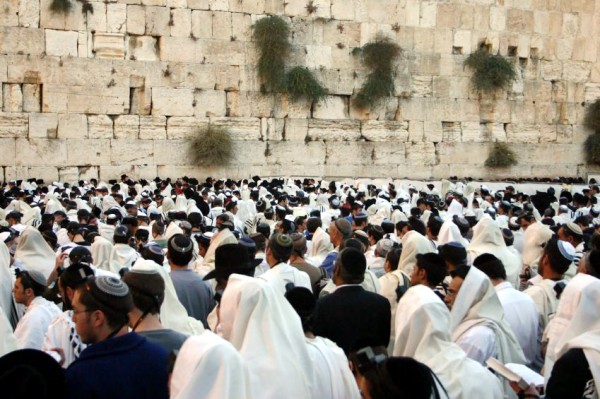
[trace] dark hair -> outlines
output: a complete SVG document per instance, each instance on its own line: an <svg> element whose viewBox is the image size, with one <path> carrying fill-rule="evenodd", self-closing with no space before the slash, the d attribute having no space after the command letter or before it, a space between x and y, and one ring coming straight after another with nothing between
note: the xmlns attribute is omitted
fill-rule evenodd
<svg viewBox="0 0 600 399"><path fill-rule="evenodd" d="M164 254L162 253L157 253L151 250L151 246L146 245L141 248L140 253L141 257L147 260L151 260L157 264L161 266L163 265L164 261Z"/></svg>
<svg viewBox="0 0 600 399"><path fill-rule="evenodd" d="M570 229L567 224L563 224L561 227L564 234L568 237L572 237L572 238L575 242L580 243L583 239L583 235L581 235L577 234Z"/></svg>
<svg viewBox="0 0 600 399"><path fill-rule="evenodd" d="M21 283L24 289L33 289L34 296L38 297L44 294L47 288L45 285L42 285L33 280L27 271L23 270L17 273L17 278L21 278Z"/></svg>
<svg viewBox="0 0 600 399"><path fill-rule="evenodd" d="M414 216L412 216L408 218L408 220L409 230L418 232L425 237L426 233L426 228L423 222L418 218Z"/></svg>
<svg viewBox="0 0 600 399"><path fill-rule="evenodd" d="M442 226L443 222L440 217L436 216L433 216L428 219L427 226L431 233L434 237L437 237Z"/></svg>
<svg viewBox="0 0 600 399"><path fill-rule="evenodd" d="M322 220L319 218L315 217L311 217L307 219L306 225L307 229L311 234L315 232L317 228L322 226Z"/></svg>
<svg viewBox="0 0 600 399"><path fill-rule="evenodd" d="M366 268L366 258L362 251L353 247L347 247L341 250L336 260L335 264L339 271L339 275L346 284L361 284L364 280L364 276Z"/></svg>
<svg viewBox="0 0 600 399"><path fill-rule="evenodd" d="M439 255L434 253L428 253L424 254L416 254L416 267L425 270L427 274L426 277L427 281L430 286L436 286L443 281L447 274L446 263L443 258Z"/></svg>
<svg viewBox="0 0 600 399"><path fill-rule="evenodd" d="M132 303L131 295L128 291L126 296L122 297L111 297L98 289L95 282L98 277L90 277L77 291L80 293L79 300L83 306L88 310L98 310L103 312L107 321L108 326L113 329L121 328L123 326L127 325L129 320L128 313L131 309Z"/></svg>
<svg viewBox="0 0 600 399"><path fill-rule="evenodd" d="M586 273L600 279L600 250L592 249L586 256Z"/></svg>
<svg viewBox="0 0 600 399"><path fill-rule="evenodd" d="M368 382L368 388L370 396L374 399L406 398L417 399L430 399L431 397L440 398L440 395L437 389L435 375L429 367L412 358L406 357L392 357L384 360L380 363L366 370L363 375Z"/></svg>
<svg viewBox="0 0 600 399"><path fill-rule="evenodd" d="M188 264L191 260L193 256L193 245L190 239L182 234L176 234L171 237L168 241L168 258L176 265L184 266Z"/></svg>
<svg viewBox="0 0 600 399"><path fill-rule="evenodd" d="M551 268L555 272L559 274L563 274L567 271L570 266L572 262L564 257L560 251L557 238L551 238L546 244L544 248L544 253L547 257Z"/></svg>
<svg viewBox="0 0 600 399"><path fill-rule="evenodd" d="M280 263L288 261L292 253L293 247L293 242L290 236L286 234L276 233L270 238L268 246L274 258Z"/></svg>
<svg viewBox="0 0 600 399"><path fill-rule="evenodd" d="M269 238L271 234L271 229L269 225L269 224L262 222L256 226L256 232L260 233L261 234L266 238L264 239L269 239Z"/></svg>
<svg viewBox="0 0 600 399"><path fill-rule="evenodd" d="M384 234L384 232L381 226L370 226L370 227L367 232L368 235L372 237L375 242L377 242L383 238Z"/></svg>
<svg viewBox="0 0 600 399"><path fill-rule="evenodd" d="M144 313L155 315L160 313L160 308L164 300L165 292L165 283L162 277L159 273L152 273L152 274L133 272L124 273L122 280L128 285L133 301L134 306Z"/></svg>
<svg viewBox="0 0 600 399"><path fill-rule="evenodd" d="M399 247L393 247L388 253L386 257L386 262L389 262L392 271L393 270L397 270L402 251L403 250Z"/></svg>
<svg viewBox="0 0 600 399"><path fill-rule="evenodd" d="M502 261L492 254L486 253L480 255L473 261L473 265L487 275L490 279L495 280L499 279L506 280L506 271Z"/></svg>
<svg viewBox="0 0 600 399"><path fill-rule="evenodd" d="M466 277L470 269L470 266L465 266L463 265L458 267L454 270L449 273L452 278L457 277L464 279L462 280L466 279Z"/></svg>

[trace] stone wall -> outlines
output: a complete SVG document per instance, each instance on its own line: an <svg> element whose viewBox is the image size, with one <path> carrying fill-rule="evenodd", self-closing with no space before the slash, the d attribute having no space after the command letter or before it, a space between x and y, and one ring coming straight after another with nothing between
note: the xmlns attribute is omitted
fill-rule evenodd
<svg viewBox="0 0 600 399"><path fill-rule="evenodd" d="M600 0L465 0L461 1L377 0L116 0L90 1L93 13L79 0L71 0L74 8L66 15L50 13L50 0L2 0L0 7L0 139L4 179L32 177L69 180L88 177L112 178L122 173L140 177L214 174L241 177L260 175L364 176L438 178L454 175L474 177L584 175L589 171L583 160L582 144L589 133L582 125L585 107L600 95ZM317 104L262 95L256 71L257 52L251 39L251 26L258 18L272 14L284 16L290 22L293 49L289 64L309 66L329 92L327 100ZM375 109L360 112L350 105L368 72L352 50L382 35L390 38L404 49L395 76L396 95ZM510 56L517 66L518 79L507 92L483 99L470 88L470 71L462 63L483 42L500 54ZM235 140L235 160L225 168L199 168L188 163L186 139L210 124L229 128ZM482 167L493 140L510 142L519 159L519 166L499 171Z"/></svg>

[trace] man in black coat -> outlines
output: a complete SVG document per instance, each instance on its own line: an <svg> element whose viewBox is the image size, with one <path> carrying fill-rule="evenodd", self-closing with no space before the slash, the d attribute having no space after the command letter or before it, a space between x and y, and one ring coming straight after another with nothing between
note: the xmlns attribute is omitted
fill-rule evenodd
<svg viewBox="0 0 600 399"><path fill-rule="evenodd" d="M382 346L387 347L390 337L391 313L390 305L387 299L380 295L364 290L360 285L363 281L366 268L366 260L364 254L356 248L346 248L340 252L335 264L333 274L333 280L336 285L335 291L319 300L316 306L313 323L315 335L325 337L333 341L344 350L347 354L367 346Z"/></svg>

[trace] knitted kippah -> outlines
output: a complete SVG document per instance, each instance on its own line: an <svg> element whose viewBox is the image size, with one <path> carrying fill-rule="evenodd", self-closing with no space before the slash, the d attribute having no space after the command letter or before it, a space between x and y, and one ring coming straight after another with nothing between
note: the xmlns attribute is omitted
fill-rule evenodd
<svg viewBox="0 0 600 399"><path fill-rule="evenodd" d="M100 276L95 278L95 285L101 292L110 296L117 297L124 297L128 295L129 291L127 285L117 278L113 277L105 276Z"/></svg>
<svg viewBox="0 0 600 399"><path fill-rule="evenodd" d="M168 248L180 253L187 253L193 249L193 244L191 240L182 234L179 234L174 236L169 240L168 244Z"/></svg>
<svg viewBox="0 0 600 399"><path fill-rule="evenodd" d="M291 247L293 246L293 242L290 236L286 234L276 234L274 238L273 242L277 245L284 248Z"/></svg>

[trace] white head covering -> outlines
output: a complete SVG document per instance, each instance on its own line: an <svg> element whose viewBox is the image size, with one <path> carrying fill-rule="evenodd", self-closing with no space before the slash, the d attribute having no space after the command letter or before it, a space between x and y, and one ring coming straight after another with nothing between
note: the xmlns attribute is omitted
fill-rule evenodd
<svg viewBox="0 0 600 399"><path fill-rule="evenodd" d="M399 263L398 269L406 274L406 275L411 276L413 269L416 264L416 254L423 254L431 252L435 252L433 245L429 240L418 232L413 230L406 233L402 239L402 251Z"/></svg>
<svg viewBox="0 0 600 399"><path fill-rule="evenodd" d="M4 308L0 308L0 357L1 357L10 352L14 351L18 349L18 342L13 332L12 326L11 326L4 310Z"/></svg>
<svg viewBox="0 0 600 399"><path fill-rule="evenodd" d="M13 305L13 298L12 294L13 282L13 277L10 271L10 254L7 246L0 240L0 308L2 308L7 318L11 319L11 309Z"/></svg>
<svg viewBox="0 0 600 399"><path fill-rule="evenodd" d="M452 220L446 220L442 225L439 232L437 241L439 245L447 244L449 242L458 242L462 244L466 248L469 244L468 240L467 240L462 236L458 227Z"/></svg>
<svg viewBox="0 0 600 399"><path fill-rule="evenodd" d="M451 341L449 328L450 322L450 315L446 306L431 289L423 285L419 285L410 288L399 302L395 322L395 343L393 355L411 357L429 366L438 377L446 389L449 398L456 399L487 398L501 399L503 395L499 381L491 372L475 361L466 357L465 353L458 345Z"/></svg>
<svg viewBox="0 0 600 399"><path fill-rule="evenodd" d="M189 316L185 308L178 299L173 283L170 276L167 272L164 267L158 265L153 261L140 258L136 262L132 268L136 269L157 270L165 282L165 297L160 310L160 316L161 324L165 327L179 332L184 334L193 335L202 334L204 330L203 323Z"/></svg>
<svg viewBox="0 0 600 399"><path fill-rule="evenodd" d="M473 228L473 238L467 249L468 254L472 260L476 259L479 255L486 253L492 254L502 261L505 268L507 277L506 280L513 284L513 286L518 287L519 281L519 275L522 269L519 257L507 248L501 231L496 222L486 214Z"/></svg>
<svg viewBox="0 0 600 399"><path fill-rule="evenodd" d="M589 365L596 387L600 387L600 319L598 316L598 309L600 309L600 280L595 279L582 289L580 300L578 305L575 310L569 328L564 336L558 341L556 358L558 359L570 349L579 348L583 349L584 354Z"/></svg>
<svg viewBox="0 0 600 399"><path fill-rule="evenodd" d="M162 201L161 209L162 213L166 216L169 212L174 210L175 209L175 205L173 201L170 197L164 197Z"/></svg>
<svg viewBox="0 0 600 399"><path fill-rule="evenodd" d="M462 204L457 201L458 200L453 199L450 204L446 213L445 218L447 220L452 220L453 216L455 215L459 216L463 216L463 208Z"/></svg>
<svg viewBox="0 0 600 399"><path fill-rule="evenodd" d="M551 238L553 233L548 226L541 223L531 223L525 231L524 234L523 254L522 257L524 266L537 266L538 263L543 251L542 244L546 243Z"/></svg>
<svg viewBox="0 0 600 399"><path fill-rule="evenodd" d="M221 326L224 338L231 342L240 353L246 362L252 365L251 371L251 389L255 398L276 399L290 397L309 398L313 379L313 368L307 350L300 318L285 298L268 282L250 277L235 274L230 276L221 302L220 313Z"/></svg>
<svg viewBox="0 0 600 399"><path fill-rule="evenodd" d="M322 262L328 254L329 252L333 250L333 245L331 244L330 237L320 226L315 231L313 235L312 242L312 246L310 256L310 258L318 262Z"/></svg>
<svg viewBox="0 0 600 399"><path fill-rule="evenodd" d="M41 272L47 279L55 266L55 262L56 256L54 252L44 239L39 231L28 225L22 233L14 255L15 259L20 261L23 266L26 270L35 270Z"/></svg>
<svg viewBox="0 0 600 399"><path fill-rule="evenodd" d="M592 276L585 274L579 273L567 284L561 296L554 318L549 322L546 334L548 342L544 367L544 375L547 382L551 374L552 369L557 359L558 351L561 348L570 340L581 334L581 331L577 331L571 326L582 302L584 290L591 284L600 280ZM598 317L597 309L594 317Z"/></svg>
<svg viewBox="0 0 600 399"><path fill-rule="evenodd" d="M231 344L209 331L205 331L201 335L188 338L180 349L174 368L170 385L170 397L174 399L246 399L251 398L248 370L241 356Z"/></svg>
<svg viewBox="0 0 600 399"><path fill-rule="evenodd" d="M91 253L93 261L94 266L99 269L107 271L111 271L110 264L110 257L112 250L113 244L102 236L94 237L94 241L91 246Z"/></svg>
<svg viewBox="0 0 600 399"><path fill-rule="evenodd" d="M471 267L457 295L451 311L451 324L452 338L455 343L468 329L478 325L484 325L492 329L495 333L498 358L502 363L525 363L525 356L512 330L504 318L504 311L496 292L489 279L486 275L475 267Z"/></svg>

